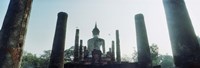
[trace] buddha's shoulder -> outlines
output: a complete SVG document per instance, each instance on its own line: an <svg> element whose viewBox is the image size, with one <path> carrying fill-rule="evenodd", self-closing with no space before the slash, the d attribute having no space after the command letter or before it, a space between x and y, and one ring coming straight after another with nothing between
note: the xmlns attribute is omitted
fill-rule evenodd
<svg viewBox="0 0 200 68"><path fill-rule="evenodd" d="M87 41L93 41L94 39L95 38L91 38Z"/></svg>
<svg viewBox="0 0 200 68"><path fill-rule="evenodd" d="M98 40L103 41L105 40L101 38L97 38L99 39Z"/></svg>
<svg viewBox="0 0 200 68"><path fill-rule="evenodd" d="M92 41L97 40L104 41L104 39L100 38L92 38L87 41Z"/></svg>

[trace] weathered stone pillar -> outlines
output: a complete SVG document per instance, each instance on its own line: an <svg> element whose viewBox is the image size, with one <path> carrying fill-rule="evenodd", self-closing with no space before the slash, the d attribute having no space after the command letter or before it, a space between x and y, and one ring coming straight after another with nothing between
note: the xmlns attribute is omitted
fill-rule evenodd
<svg viewBox="0 0 200 68"><path fill-rule="evenodd" d="M117 55L116 59L118 63L121 63L121 56L120 49L120 45L119 32L120 31L116 30L116 51Z"/></svg>
<svg viewBox="0 0 200 68"><path fill-rule="evenodd" d="M140 66L140 68L151 68L152 66L151 55L150 57L151 53L150 55L150 50L148 40L146 29L144 20L144 16L142 14L138 14L136 15L135 16L135 23L136 31L137 43L138 57L138 62Z"/></svg>
<svg viewBox="0 0 200 68"><path fill-rule="evenodd" d="M74 61L76 64L79 60L78 53L78 49L79 45L78 47L79 43L79 29L76 29L75 42L74 55Z"/></svg>
<svg viewBox="0 0 200 68"><path fill-rule="evenodd" d="M110 48L109 47L109 52L111 52L112 54L112 49Z"/></svg>
<svg viewBox="0 0 200 68"><path fill-rule="evenodd" d="M83 48L82 50L83 46L83 42L82 44L83 40L80 40L80 44L79 53L79 60L80 62L83 58Z"/></svg>
<svg viewBox="0 0 200 68"><path fill-rule="evenodd" d="M112 50L113 58L112 56L113 59L111 60L115 61L115 45L113 40L112 43Z"/></svg>
<svg viewBox="0 0 200 68"><path fill-rule="evenodd" d="M102 44L103 54L105 54L105 40L103 40L103 46Z"/></svg>
<svg viewBox="0 0 200 68"><path fill-rule="evenodd" d="M200 51L199 44L197 40L197 38L194 31L190 18L185 4L184 0L163 0L166 16L170 38L173 54L176 67L179 68L199 68L200 66L200 56L199 58Z"/></svg>
<svg viewBox="0 0 200 68"><path fill-rule="evenodd" d="M9 6L5 17L3 23L1 30L0 37L0 68L20 68L20 65L22 57L24 44L26 33L27 29L28 21L30 14L32 2L32 0L10 0Z"/></svg>
<svg viewBox="0 0 200 68"><path fill-rule="evenodd" d="M67 20L68 16L67 13L63 12L59 12L58 15L56 29L54 37L53 47L52 50L50 60L49 68L64 68L64 54L65 42L66 28Z"/></svg>
<svg viewBox="0 0 200 68"><path fill-rule="evenodd" d="M89 53L86 46L84 46L84 57L83 57L85 61L88 57Z"/></svg>

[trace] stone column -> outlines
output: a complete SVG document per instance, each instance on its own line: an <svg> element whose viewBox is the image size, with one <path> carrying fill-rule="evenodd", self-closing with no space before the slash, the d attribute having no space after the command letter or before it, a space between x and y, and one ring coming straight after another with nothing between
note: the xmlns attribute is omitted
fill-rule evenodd
<svg viewBox="0 0 200 68"><path fill-rule="evenodd" d="M103 46L102 44L103 54L105 54L105 40L103 40Z"/></svg>
<svg viewBox="0 0 200 68"><path fill-rule="evenodd" d="M86 46L84 46L84 55L83 59L86 60L88 57L89 52L88 51Z"/></svg>
<svg viewBox="0 0 200 68"><path fill-rule="evenodd" d="M56 27L56 31L55 32L53 46L51 54L49 68L64 68L64 54L65 42L66 28L67 20L68 16L67 13L63 12L59 12L58 15L57 23Z"/></svg>
<svg viewBox="0 0 200 68"><path fill-rule="evenodd" d="M110 48L109 47L109 52L112 53L112 49Z"/></svg>
<svg viewBox="0 0 200 68"><path fill-rule="evenodd" d="M83 48L82 50L83 46L83 43L82 45L83 40L80 40L80 44L79 53L79 60L80 62L83 58Z"/></svg>
<svg viewBox="0 0 200 68"><path fill-rule="evenodd" d="M78 54L78 49L79 45L78 47L79 43L79 29L76 29L75 42L74 55L74 62L77 63L78 63L79 59Z"/></svg>
<svg viewBox="0 0 200 68"><path fill-rule="evenodd" d="M9 6L7 10L7 12L5 16L1 30L0 37L0 68L20 68L23 51L24 43L27 30L27 27L30 14L32 2L32 0L10 0Z"/></svg>
<svg viewBox="0 0 200 68"><path fill-rule="evenodd" d="M113 40L112 43L112 50L113 58L112 56L114 62L115 60L115 45Z"/></svg>
<svg viewBox="0 0 200 68"><path fill-rule="evenodd" d="M165 10L166 16L168 27L170 38L172 49L173 54L176 67L179 68L193 68L195 67L199 68L200 66L200 56L199 58L200 51L199 44L196 36L190 19L186 6L184 0L163 0L163 2Z"/></svg>
<svg viewBox="0 0 200 68"><path fill-rule="evenodd" d="M120 49L120 45L119 32L120 31L116 30L116 51L117 55L116 59L118 63L121 63L121 56Z"/></svg>
<svg viewBox="0 0 200 68"><path fill-rule="evenodd" d="M138 57L138 62L141 68L151 68L152 66L151 55L150 57L151 53L150 55L150 50L148 40L146 29L144 20L144 16L142 14L139 14L135 15L135 23L136 31L137 43Z"/></svg>

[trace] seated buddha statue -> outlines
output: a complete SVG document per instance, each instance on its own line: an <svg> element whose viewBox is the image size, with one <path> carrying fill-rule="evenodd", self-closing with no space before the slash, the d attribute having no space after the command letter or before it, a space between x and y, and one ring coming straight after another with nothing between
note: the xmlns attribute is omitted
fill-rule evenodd
<svg viewBox="0 0 200 68"><path fill-rule="evenodd" d="M100 33L99 29L98 29L96 24L95 23L95 27L92 32L93 36L93 38L89 39L87 43L88 45L88 49L89 55L92 55L92 51L94 50L98 50L103 51L103 54L105 54L105 43L104 39L100 38L99 37L99 33ZM101 48L102 46L102 50Z"/></svg>

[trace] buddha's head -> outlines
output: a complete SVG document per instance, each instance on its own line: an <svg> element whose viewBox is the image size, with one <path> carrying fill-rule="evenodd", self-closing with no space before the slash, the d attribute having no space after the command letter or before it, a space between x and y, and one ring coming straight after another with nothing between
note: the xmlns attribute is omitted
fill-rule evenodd
<svg viewBox="0 0 200 68"><path fill-rule="evenodd" d="M93 33L93 37L98 37L100 32L99 29L98 29L96 24L95 23L95 27L92 32Z"/></svg>

